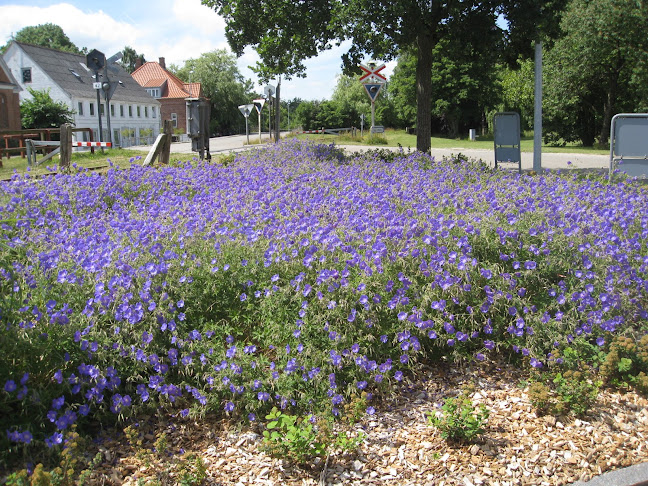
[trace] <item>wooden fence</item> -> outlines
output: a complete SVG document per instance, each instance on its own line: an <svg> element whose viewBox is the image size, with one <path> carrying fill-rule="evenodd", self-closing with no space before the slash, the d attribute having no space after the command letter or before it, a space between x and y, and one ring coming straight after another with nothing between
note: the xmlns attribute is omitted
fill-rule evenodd
<svg viewBox="0 0 648 486"><path fill-rule="evenodd" d="M27 152L25 140L29 139L43 141L52 141L60 138L61 128L49 128L47 129L15 130L0 130L0 167L4 166L2 165L3 154L9 159L12 155L19 155L25 159ZM87 132L89 141L94 142L92 128L71 128L71 132ZM42 150L50 152L55 149L50 147ZM93 154L94 152L94 147L90 147Z"/></svg>

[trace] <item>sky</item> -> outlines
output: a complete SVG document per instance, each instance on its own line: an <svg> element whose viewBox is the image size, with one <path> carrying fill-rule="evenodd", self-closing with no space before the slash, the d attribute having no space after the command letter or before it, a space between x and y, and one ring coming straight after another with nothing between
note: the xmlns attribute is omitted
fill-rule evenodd
<svg viewBox="0 0 648 486"><path fill-rule="evenodd" d="M0 0L0 45L4 44L16 33L24 27L48 23L59 25L74 44L80 48L97 49L109 57L129 46L133 48L148 61L158 61L159 57L164 57L167 67L171 64L182 66L185 60L198 58L203 53L219 49L226 49L231 52L225 37L225 22L214 10L202 5L199 0L108 0L101 2L93 0L70 0L63 2L40 0L14 1ZM330 50L306 62L306 78L282 79L281 94L283 99L300 98L306 100L317 100L330 99L342 69L341 55L350 47L348 43ZM259 94L263 94L263 87L259 85L255 73L248 67L255 65L259 58L254 49L248 48L237 61L241 74L254 83ZM391 74L395 63L391 61L383 73Z"/></svg>

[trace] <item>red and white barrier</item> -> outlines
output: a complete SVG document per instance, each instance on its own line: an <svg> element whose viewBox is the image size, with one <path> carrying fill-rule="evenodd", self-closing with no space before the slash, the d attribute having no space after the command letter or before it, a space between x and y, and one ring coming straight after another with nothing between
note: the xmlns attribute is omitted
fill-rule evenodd
<svg viewBox="0 0 648 486"><path fill-rule="evenodd" d="M111 143L109 142L72 142L72 146L79 147L111 147Z"/></svg>
<svg viewBox="0 0 648 486"><path fill-rule="evenodd" d="M308 131L297 131L294 133L299 134L313 134L324 133L324 130L310 130Z"/></svg>

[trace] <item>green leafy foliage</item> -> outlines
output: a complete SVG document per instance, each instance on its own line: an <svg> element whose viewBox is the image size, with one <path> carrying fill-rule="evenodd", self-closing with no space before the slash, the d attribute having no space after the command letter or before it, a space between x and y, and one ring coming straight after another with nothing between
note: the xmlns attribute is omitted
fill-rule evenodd
<svg viewBox="0 0 648 486"><path fill-rule="evenodd" d="M269 421L266 425L266 429L263 433L264 439L263 445L265 450L272 455L282 457L300 464L304 464L313 458L324 456L328 449L327 438L322 436L310 417L303 419L294 415L285 414L274 406L272 410L265 418Z"/></svg>
<svg viewBox="0 0 648 486"><path fill-rule="evenodd" d="M32 98L24 100L21 104L22 125L24 129L41 128L57 128L66 123L72 123L74 112L70 110L65 103L56 101L51 98L50 90L35 90L29 87L28 90Z"/></svg>
<svg viewBox="0 0 648 486"><path fill-rule="evenodd" d="M629 385L634 387L640 392L644 394L648 394L648 335L644 335L639 339L634 339L630 337L617 337L610 346L610 350L601 366L600 371L601 375L606 382L619 385Z"/></svg>
<svg viewBox="0 0 648 486"><path fill-rule="evenodd" d="M235 56L223 49L219 49L202 54L199 58L186 60L182 67L170 69L185 82L196 82L201 84L202 94L211 101L211 115L210 132L224 134L238 133L240 125L246 123L237 107L242 104L249 103L254 96L252 92L253 88L251 81L243 78L237 66ZM250 124L255 125L257 116L249 116Z"/></svg>
<svg viewBox="0 0 648 486"><path fill-rule="evenodd" d="M501 86L502 107L501 111L515 111L520 114L522 131L533 127L534 105L534 64L533 60L519 58L515 68L506 67L499 70L499 82Z"/></svg>
<svg viewBox="0 0 648 486"><path fill-rule="evenodd" d="M321 418L317 420L311 415L304 417L287 414L274 407L266 417L266 429L263 433L264 438L263 447L269 454L286 459L300 465L304 465L316 457L324 457L337 449L348 454L356 451L365 438L364 432L349 430L366 412L367 402L366 393L353 397L343 408L340 418L340 422L344 427L336 428L332 418Z"/></svg>
<svg viewBox="0 0 648 486"><path fill-rule="evenodd" d="M46 23L35 26L28 26L23 28L16 33L12 40L19 42L26 43L79 54L85 53L86 49L79 49L69 38L60 26L50 23ZM8 46L8 44L2 48L1 52L4 52Z"/></svg>
<svg viewBox="0 0 648 486"><path fill-rule="evenodd" d="M119 62L124 68L127 72L132 73L136 69L136 65L139 60L142 64L146 62L144 54L138 54L135 49L129 46L125 46L122 52L122 58L120 62Z"/></svg>
<svg viewBox="0 0 648 486"><path fill-rule="evenodd" d="M479 38L484 50L470 55L478 60L486 53L494 51L491 40L503 38L504 32L496 27L497 14L501 11L517 22L523 32L528 25L518 18L525 9L534 6L534 21L539 22L545 13L554 11L545 7L545 3L555 7L556 2L518 2L482 2L478 1L422 2L411 0L403 2L377 2L373 0L321 0L309 2L286 2L279 0L267 0L251 3L246 0L203 0L203 4L213 7L226 20L226 34L231 47L237 55L241 55L247 46L254 46L260 57L256 69L264 81L279 74L291 77L306 72L303 61L331 47L333 43L348 39L352 41L350 49L343 57L346 73L357 72L357 66L368 54L376 59L391 60L404 50L415 52L416 66L416 101L417 149L424 152L429 151L431 134L430 103L433 98L432 85L433 48L445 49L449 44L440 42L454 33L461 32L461 37L472 36ZM447 72L448 77L457 77L459 72Z"/></svg>
<svg viewBox="0 0 648 486"><path fill-rule="evenodd" d="M177 475L178 479L178 484L181 486L194 486L203 484L207 477L206 465L202 458L195 454L187 453L182 456L180 461L179 470Z"/></svg>
<svg viewBox="0 0 648 486"><path fill-rule="evenodd" d="M454 398L448 398L441 407L441 414L431 413L428 416L429 424L438 429L445 440L460 442L469 442L475 439L483 433L489 414L488 409L483 405L477 408L474 407L467 391Z"/></svg>
<svg viewBox="0 0 648 486"><path fill-rule="evenodd" d="M567 370L563 372L548 373L537 376L534 381L530 384L528 393L531 403L540 414L565 415L571 413L576 416L584 416L596 401L601 383L594 380L588 371Z"/></svg>
<svg viewBox="0 0 648 486"><path fill-rule="evenodd" d="M632 0L572 0L563 17L561 28L563 35L547 54L545 74L544 78L546 97L544 108L546 116L546 139L551 142L570 141L581 141L584 146L592 146L595 141L603 145L607 144L612 116L617 113L627 111L633 112L645 110L648 105L648 44L645 33L648 28L648 17L644 4Z"/></svg>

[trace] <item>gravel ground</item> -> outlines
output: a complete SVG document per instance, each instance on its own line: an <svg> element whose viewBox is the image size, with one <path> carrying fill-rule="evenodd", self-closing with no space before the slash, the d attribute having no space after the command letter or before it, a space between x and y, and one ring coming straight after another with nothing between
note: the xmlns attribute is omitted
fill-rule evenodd
<svg viewBox="0 0 648 486"><path fill-rule="evenodd" d="M422 485L561 485L588 479L607 471L648 461L648 401L634 392L602 389L596 403L587 414L579 419L571 417L538 416L530 404L524 382L527 375L515 367L501 364L480 365L475 367L428 369L387 399L375 404L376 414L364 418L355 428L364 431L366 438L355 455L334 455L301 469L259 451L263 439L259 430L234 427L225 421L176 419L172 422L150 421L140 425L145 448L152 449L156 435L165 430L168 435L168 450L178 455L184 451L194 453L202 458L207 467L205 484L216 485ZM105 439L100 447L105 459L94 476L93 483L123 485L156 484L179 484L177 460L170 458L159 460L153 453L146 458L138 456L122 437ZM429 426L426 417L437 409L444 399L455 396L469 383L475 386L471 398L475 405L485 405L490 412L485 433L475 442L462 445L447 444L434 427Z"/></svg>

